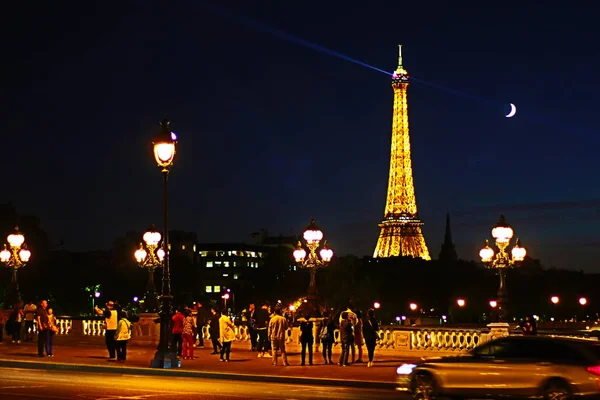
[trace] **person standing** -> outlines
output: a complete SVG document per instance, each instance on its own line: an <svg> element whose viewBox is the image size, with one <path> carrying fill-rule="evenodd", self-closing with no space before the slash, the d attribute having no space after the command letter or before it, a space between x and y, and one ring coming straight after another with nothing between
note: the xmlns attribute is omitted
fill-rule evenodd
<svg viewBox="0 0 600 400"><path fill-rule="evenodd" d="M24 315L21 304L22 303L18 302L12 311L9 316L9 320L10 328L12 336L12 343L17 343L17 344L21 343L21 336L23 328L23 317Z"/></svg>
<svg viewBox="0 0 600 400"><path fill-rule="evenodd" d="M196 319L192 315L191 309L186 308L183 313L184 317L182 334L183 346L182 348L184 360L189 359L194 359L194 334L196 330Z"/></svg>
<svg viewBox="0 0 600 400"><path fill-rule="evenodd" d="M373 364L374 353L375 349L379 330L379 326L374 314L374 309L369 309L367 313L367 318L363 325L363 335L368 354L368 362L367 366L371 367Z"/></svg>
<svg viewBox="0 0 600 400"><path fill-rule="evenodd" d="M210 337L213 347L213 352L210 354L214 355L219 354L222 347L221 343L219 342L220 336L220 326L219 322L220 316L217 312L215 307L211 307L211 316L209 322L210 326L209 327L209 333Z"/></svg>
<svg viewBox="0 0 600 400"><path fill-rule="evenodd" d="M255 312L256 321L255 326L256 324L257 340L258 340L257 345L258 357L271 358L272 356L268 353L268 349L269 339L268 329L270 318L268 307L268 303L263 303L262 307Z"/></svg>
<svg viewBox="0 0 600 400"><path fill-rule="evenodd" d="M105 342L107 350L109 354L109 360L116 360L116 344L114 339L117 328L118 318L118 314L115 309L115 305L113 301L108 301L105 310L101 310L100 308L96 306L95 309L96 314L103 316L105 320L104 324L105 332Z"/></svg>
<svg viewBox="0 0 600 400"><path fill-rule="evenodd" d="M354 326L354 343L357 348L357 356L356 363L363 363L362 357L363 353L363 325L362 314L360 310L356 310L356 322ZM354 363L354 358L353 361Z"/></svg>
<svg viewBox="0 0 600 400"><path fill-rule="evenodd" d="M342 319L340 325L340 335L342 347L342 352L339 360L338 365L343 366L349 366L348 360L349 358L350 347L352 346L354 340L353 333L353 327L351 318L348 313L345 311L341 313Z"/></svg>
<svg viewBox="0 0 600 400"><path fill-rule="evenodd" d="M325 364L333 364L332 357L332 349L334 342L334 336L335 326L333 321L330 317L330 311L323 311L323 317L324 317L319 326L319 337L322 347L322 353Z"/></svg>
<svg viewBox="0 0 600 400"><path fill-rule="evenodd" d="M270 319L268 327L268 334L272 344L273 360L273 365L277 366L277 351L280 350L282 355L284 365L289 367L285 344L285 337L288 326L287 320L282 315L281 307L276 307L274 316Z"/></svg>
<svg viewBox="0 0 600 400"><path fill-rule="evenodd" d="M249 333L251 345L251 351L257 351L257 341L256 318L256 312L254 303L250 303L247 313L247 325Z"/></svg>
<svg viewBox="0 0 600 400"><path fill-rule="evenodd" d="M204 347L204 327L206 326L207 322L210 318L209 312L203 306L202 302L197 302L196 307L196 321L195 321L197 336L197 342L199 347Z"/></svg>
<svg viewBox="0 0 600 400"><path fill-rule="evenodd" d="M123 363L126 361L127 351L127 344L129 339L131 338L132 326L131 322L127 318L127 313L121 310L118 314L118 322L117 327L114 338L115 342L115 346L117 357L117 362Z"/></svg>
<svg viewBox="0 0 600 400"><path fill-rule="evenodd" d="M180 357L182 356L182 348L183 340L182 336L183 330L183 325L185 317L181 311L177 310L175 314L172 318L172 344L171 351L176 352L177 356Z"/></svg>
<svg viewBox="0 0 600 400"><path fill-rule="evenodd" d="M34 321L36 316L37 306L31 301L27 304L26 304L23 310L24 312L24 317L25 325L24 336L23 341L32 341L33 339L34 325Z"/></svg>
<svg viewBox="0 0 600 400"><path fill-rule="evenodd" d="M219 320L219 326L221 334L222 346L220 354L220 361L229 362L230 358L231 346L236 337L235 334L235 326L228 315L229 313L227 309L223 309L222 314Z"/></svg>
<svg viewBox="0 0 600 400"><path fill-rule="evenodd" d="M305 367L305 358L307 349L308 347L308 353L309 365L313 366L313 347L314 341L313 326L313 322L309 320L309 315L305 316L305 320L301 322L300 327L301 336L300 334L301 348L301 365Z"/></svg>
<svg viewBox="0 0 600 400"><path fill-rule="evenodd" d="M59 331L56 322L56 318L51 307L47 307L47 312L46 310L48 321L47 327L45 331L46 335L45 344L46 353L48 357L54 357L53 350L53 343L55 334Z"/></svg>
<svg viewBox="0 0 600 400"><path fill-rule="evenodd" d="M49 322L48 319L47 310L48 304L46 300L42 300L37 308L36 315L37 326L38 336L38 357L44 357L44 352L46 345L47 331Z"/></svg>

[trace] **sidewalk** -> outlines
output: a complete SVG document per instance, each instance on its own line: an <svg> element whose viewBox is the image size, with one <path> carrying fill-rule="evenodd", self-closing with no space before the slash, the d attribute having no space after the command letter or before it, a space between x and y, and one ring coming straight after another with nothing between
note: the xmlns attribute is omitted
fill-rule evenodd
<svg viewBox="0 0 600 400"><path fill-rule="evenodd" d="M342 386L353 386L391 389L395 387L396 369L399 364L416 360L405 359L401 360L375 355L375 365L368 369L365 363L353 364L347 368L336 365L324 365L321 354L314 354L314 366L300 366L301 358L299 353L288 354L290 366L272 366L272 358L258 358L257 353L249 351L246 343L233 343L231 361L227 363L219 361L219 355L211 355L212 347L195 348L196 360L182 360L182 367L178 369L163 370L149 368L150 361L153 357L155 349L149 346L129 346L128 350L127 361L123 364L107 360L108 354L102 340L97 339L86 342L75 342L66 337L57 337L54 349L54 357L38 358L37 353L37 342L25 342L17 345L6 341L0 345L0 367L59 370L75 370L83 372L179 376L184 377L201 377L215 379L249 380L253 381ZM339 357L339 348L334 348L333 361ZM366 359L366 351L362 359Z"/></svg>

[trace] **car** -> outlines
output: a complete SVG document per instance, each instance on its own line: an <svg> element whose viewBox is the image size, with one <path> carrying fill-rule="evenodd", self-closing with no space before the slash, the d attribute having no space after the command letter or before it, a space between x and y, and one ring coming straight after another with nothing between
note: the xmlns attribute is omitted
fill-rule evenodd
<svg viewBox="0 0 600 400"><path fill-rule="evenodd" d="M397 370L397 390L410 392L415 399L427 400L439 397L466 398L494 398L498 397L541 398L557 400L568 400L578 396L598 398L600 394L600 343L596 341L538 336L507 336L478 346L466 355L424 359L421 363L400 365Z"/></svg>

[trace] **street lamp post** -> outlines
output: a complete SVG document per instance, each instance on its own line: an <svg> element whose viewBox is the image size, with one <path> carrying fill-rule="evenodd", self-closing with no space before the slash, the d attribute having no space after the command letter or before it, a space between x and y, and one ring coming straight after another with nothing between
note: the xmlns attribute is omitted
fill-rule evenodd
<svg viewBox="0 0 600 400"><path fill-rule="evenodd" d="M169 245L168 236L168 181L169 171L175 158L177 137L174 133L170 131L170 122L164 119L161 123L161 128L159 132L153 140L153 149L155 160L161 170L163 177L164 214L163 239L163 246L164 256L160 302L160 335L158 348L151 363L152 368L169 368L180 367L181 363L176 354L170 351L169 344L170 340L172 316L173 314L171 289Z"/></svg>
<svg viewBox="0 0 600 400"><path fill-rule="evenodd" d="M15 233L8 235L7 239L8 247L5 243L3 250L0 253L0 262L4 263L7 267L12 268L12 275L10 288L6 298L6 305L11 308L21 301L17 275L20 268L24 267L31 257L31 252L27 248L24 235L20 233L18 227L15 227Z"/></svg>
<svg viewBox="0 0 600 400"><path fill-rule="evenodd" d="M134 256L139 266L148 270L148 279L144 304L146 311L151 312L156 312L158 309L156 285L155 287L154 276L155 269L163 265L163 262L165 258L165 251L160 245L162 235L153 225L143 236L143 243L141 243L138 249L134 252Z"/></svg>
<svg viewBox="0 0 600 400"><path fill-rule="evenodd" d="M304 231L303 235L308 251L308 255L300 240L297 246L293 253L295 260L301 267L309 270L310 276L310 281L307 298L310 310L315 316L319 314L317 303L316 273L317 269L328 265L333 256L333 251L327 247L327 241L324 241L318 256L317 250L323 237L323 232L318 228L314 219L312 219L310 224Z"/></svg>
<svg viewBox="0 0 600 400"><path fill-rule="evenodd" d="M508 315L508 307L506 284L506 273L507 269L517 266L523 261L526 255L526 249L522 247L518 238L515 245L511 250L510 256L506 250L514 234L513 230L505 220L505 216L501 215L500 220L492 230L492 235L495 240L495 244L499 251L496 254L493 249L489 246L489 241L486 240L485 245L481 250L479 254L484 265L488 268L495 269L500 278L500 282L497 297L497 303L499 322L506 322Z"/></svg>

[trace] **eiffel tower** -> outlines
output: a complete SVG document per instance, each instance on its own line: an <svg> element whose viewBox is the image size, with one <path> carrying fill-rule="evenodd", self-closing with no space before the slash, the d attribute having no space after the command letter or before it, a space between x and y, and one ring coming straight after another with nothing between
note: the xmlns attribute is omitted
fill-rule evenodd
<svg viewBox="0 0 600 400"><path fill-rule="evenodd" d="M379 224L381 231L373 257L380 258L399 256L406 256L419 257L426 260L431 260L421 228L423 223L418 217L413 180L407 105L407 89L409 82L409 76L402 64L402 53L400 44L398 67L392 76L392 86L394 93L393 117L390 164L388 187L385 211L383 221Z"/></svg>

